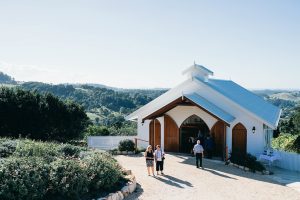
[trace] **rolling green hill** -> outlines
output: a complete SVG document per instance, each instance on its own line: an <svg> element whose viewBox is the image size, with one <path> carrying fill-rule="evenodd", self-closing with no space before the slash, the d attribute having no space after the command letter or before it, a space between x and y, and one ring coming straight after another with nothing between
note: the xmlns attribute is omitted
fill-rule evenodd
<svg viewBox="0 0 300 200"><path fill-rule="evenodd" d="M134 131L135 124L130 122L126 122L124 118L125 116L159 96L168 90L166 89L152 89L148 90L144 89L126 89L110 87L100 84L62 84L56 85L37 82L32 82L18 83L10 76L0 72L0 83L2 86L17 87L27 90L35 91L39 93L51 93L63 100L71 100L83 106L92 122L98 125L124 127L131 127ZM296 106L299 106L300 102L300 91L274 90L255 90L253 92L275 105L283 109L281 119L289 119L293 113Z"/></svg>

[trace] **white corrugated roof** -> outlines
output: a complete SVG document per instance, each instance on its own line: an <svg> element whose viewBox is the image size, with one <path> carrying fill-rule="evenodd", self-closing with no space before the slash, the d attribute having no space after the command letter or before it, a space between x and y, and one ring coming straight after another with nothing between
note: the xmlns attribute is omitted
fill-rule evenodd
<svg viewBox="0 0 300 200"><path fill-rule="evenodd" d="M204 81L195 77L199 81L207 85L223 95L229 99L255 115L266 122L268 124L274 126L272 127L277 127L281 112L280 108L279 108L268 102L261 97L260 97L230 80L209 79L209 81Z"/></svg>
<svg viewBox="0 0 300 200"><path fill-rule="evenodd" d="M235 117L223 110L216 105L210 102L204 98L199 95L195 93L191 93L193 94L184 94L184 96L196 104L200 106L211 113L218 117L229 124L235 120Z"/></svg>
<svg viewBox="0 0 300 200"><path fill-rule="evenodd" d="M188 94L184 95L181 93L185 93L185 88L189 88L188 85L196 79L195 83L200 84L204 84L222 95L226 98L254 116L260 120L264 123L272 128L276 128L280 117L281 111L279 108L266 101L262 98L256 95L250 91L233 82L234 81L225 80L209 79L205 80L196 74L189 79L185 81L178 86L170 90L164 94L160 96L138 110L126 117L126 119L130 120L135 119L139 116L145 116L161 108L169 103L173 100L181 96L185 96L195 103L202 107L221 119L228 123L232 122L234 120L234 116L223 110L209 101L197 94L196 95L197 91L190 91ZM200 65L194 64L192 67L198 66L196 70L204 71L212 74L212 72L206 68L199 68ZM191 68L189 68L185 71L187 71Z"/></svg>

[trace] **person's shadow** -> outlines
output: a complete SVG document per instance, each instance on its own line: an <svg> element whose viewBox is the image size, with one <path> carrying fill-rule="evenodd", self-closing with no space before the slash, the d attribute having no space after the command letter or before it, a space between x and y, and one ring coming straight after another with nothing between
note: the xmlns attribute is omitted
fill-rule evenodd
<svg viewBox="0 0 300 200"><path fill-rule="evenodd" d="M193 186L190 182L182 180L172 176L168 175L164 175L163 177L156 176L156 179L160 181L169 185L174 186L180 188L184 188L183 184L184 185L188 187L193 187Z"/></svg>

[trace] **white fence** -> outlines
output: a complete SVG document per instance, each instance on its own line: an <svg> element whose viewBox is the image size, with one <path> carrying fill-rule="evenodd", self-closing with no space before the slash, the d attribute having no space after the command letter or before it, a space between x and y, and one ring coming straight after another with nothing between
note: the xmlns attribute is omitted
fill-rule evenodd
<svg viewBox="0 0 300 200"><path fill-rule="evenodd" d="M119 142L122 140L129 139L133 141L135 140L133 139L137 137L135 136L91 136L87 138L88 147L93 148L97 148L105 150L111 150L118 147Z"/></svg>
<svg viewBox="0 0 300 200"><path fill-rule="evenodd" d="M300 172L300 154L288 152L278 151L275 152L280 156L280 160L275 161L274 164L276 166L285 169L289 170L296 171Z"/></svg>

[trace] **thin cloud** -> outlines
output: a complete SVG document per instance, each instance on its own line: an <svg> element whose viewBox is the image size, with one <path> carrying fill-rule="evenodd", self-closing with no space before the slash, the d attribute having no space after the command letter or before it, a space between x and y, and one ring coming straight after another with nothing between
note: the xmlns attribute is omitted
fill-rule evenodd
<svg viewBox="0 0 300 200"><path fill-rule="evenodd" d="M74 73L66 72L58 70L51 69L51 67L40 66L32 65L22 65L9 63L4 61L0 61L0 71L1 71L15 78L15 80L20 81L34 81L59 84L57 83L69 83L78 82L78 78L81 77L87 77L82 75ZM82 82L84 82L83 79Z"/></svg>

